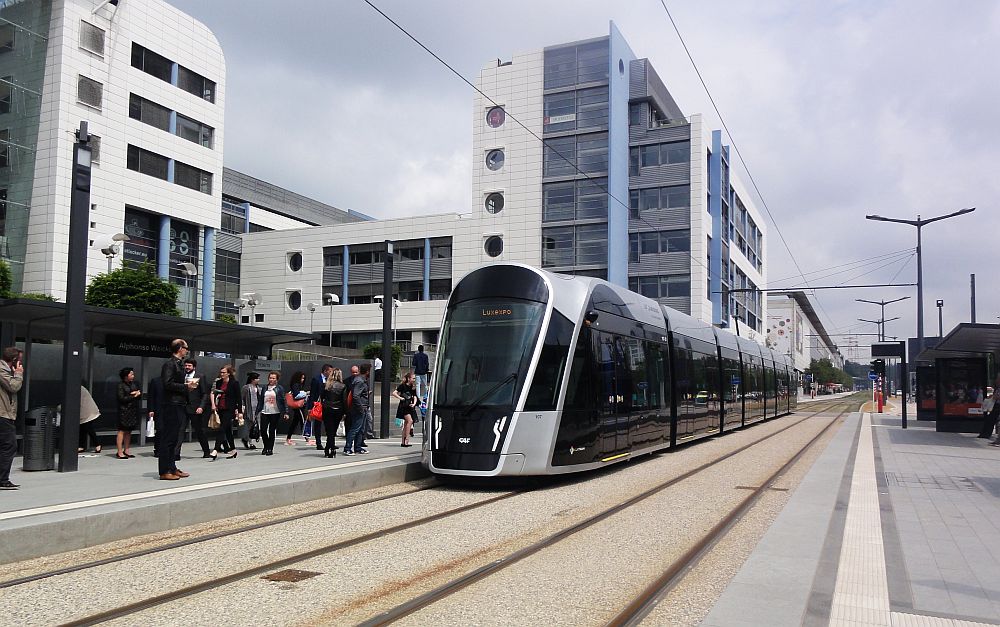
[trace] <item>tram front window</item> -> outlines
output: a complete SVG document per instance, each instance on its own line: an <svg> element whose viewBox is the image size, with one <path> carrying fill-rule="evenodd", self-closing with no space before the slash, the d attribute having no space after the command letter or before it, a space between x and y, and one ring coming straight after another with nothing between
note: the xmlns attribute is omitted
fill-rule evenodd
<svg viewBox="0 0 1000 627"><path fill-rule="evenodd" d="M545 305L541 303L504 299L486 298L459 303L448 311L441 338L441 372L435 374L434 405L443 408L472 408L476 406L513 406L522 387L544 314Z"/></svg>

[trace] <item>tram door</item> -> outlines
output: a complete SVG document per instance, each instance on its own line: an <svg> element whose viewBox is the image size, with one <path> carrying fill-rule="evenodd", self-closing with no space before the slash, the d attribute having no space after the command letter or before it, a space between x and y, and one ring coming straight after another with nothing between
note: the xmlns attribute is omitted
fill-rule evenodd
<svg viewBox="0 0 1000 627"><path fill-rule="evenodd" d="M631 375L627 361L628 357L622 339L607 333L598 332L594 334L596 343L595 347L598 359L599 379L602 391L601 399L601 445L604 458L626 452L629 447L629 420L631 412Z"/></svg>

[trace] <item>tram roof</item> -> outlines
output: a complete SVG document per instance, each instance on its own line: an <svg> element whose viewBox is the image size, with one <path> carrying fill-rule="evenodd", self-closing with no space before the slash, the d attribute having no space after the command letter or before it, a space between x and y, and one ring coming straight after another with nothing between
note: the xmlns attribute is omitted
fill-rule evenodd
<svg viewBox="0 0 1000 627"><path fill-rule="evenodd" d="M259 327L163 315L84 306L84 341L105 344L109 336L150 339L173 339L179 337L187 340L195 351L222 352L237 355L269 355L274 345L292 342L307 341L313 337L309 334ZM32 339L63 340L66 332L64 303L18 298L0 300L0 321L17 324L17 336L27 336L30 328Z"/></svg>
<svg viewBox="0 0 1000 627"><path fill-rule="evenodd" d="M960 357L982 357L989 353L1000 358L1000 324L968 323L960 323L932 348L925 349L917 357L917 361L932 361L939 358Z"/></svg>

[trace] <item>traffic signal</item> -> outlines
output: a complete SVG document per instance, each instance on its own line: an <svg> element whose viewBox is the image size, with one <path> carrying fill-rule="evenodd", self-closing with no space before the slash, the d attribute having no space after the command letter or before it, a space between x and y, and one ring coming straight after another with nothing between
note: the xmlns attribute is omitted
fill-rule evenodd
<svg viewBox="0 0 1000 627"><path fill-rule="evenodd" d="M876 359L871 361L871 370L875 372L875 374L881 377L884 377L886 372L885 363L884 359Z"/></svg>

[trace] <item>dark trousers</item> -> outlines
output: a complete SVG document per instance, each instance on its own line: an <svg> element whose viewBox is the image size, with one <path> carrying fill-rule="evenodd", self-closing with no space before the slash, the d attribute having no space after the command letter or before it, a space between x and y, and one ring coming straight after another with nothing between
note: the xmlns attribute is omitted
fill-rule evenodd
<svg viewBox="0 0 1000 627"><path fill-rule="evenodd" d="M1000 403L995 403L993 409L988 414L984 414L984 417L979 438L990 438L992 435L998 419L1000 416Z"/></svg>
<svg viewBox="0 0 1000 627"><path fill-rule="evenodd" d="M207 433L207 423L208 415L203 412L202 414L190 413L186 413L186 423L181 424L175 457L179 457L181 452L181 448L183 441L183 436L187 421L190 422L193 431L202 449L203 453L207 455L210 451Z"/></svg>
<svg viewBox="0 0 1000 627"><path fill-rule="evenodd" d="M346 434L346 439L344 447L344 452L352 451L356 452L361 449L365 448L364 433L367 422L366 417L367 412L362 414L354 413L351 414L351 422L350 427Z"/></svg>
<svg viewBox="0 0 1000 627"><path fill-rule="evenodd" d="M158 414L159 419L156 429L158 468L160 476L176 470L175 455L180 429L186 414L184 406L165 403Z"/></svg>
<svg viewBox="0 0 1000 627"><path fill-rule="evenodd" d="M323 414L324 414L323 421L327 435L327 441L325 451L329 452L335 449L335 436L344 414L343 410L335 409L324 407Z"/></svg>
<svg viewBox="0 0 1000 627"><path fill-rule="evenodd" d="M216 439L215 450L221 452L228 452L235 449L235 444L233 434L233 424L235 417L235 411L228 409L219 409L218 413L220 421L220 429Z"/></svg>
<svg viewBox="0 0 1000 627"><path fill-rule="evenodd" d="M304 428L305 422L301 408L289 408L288 413L288 419L285 432L286 439L290 440L300 426Z"/></svg>
<svg viewBox="0 0 1000 627"><path fill-rule="evenodd" d="M94 425L95 420L80 424L79 431L78 448L87 448L87 438L89 437L90 441L95 447L99 445L97 434Z"/></svg>
<svg viewBox="0 0 1000 627"><path fill-rule="evenodd" d="M17 446L16 429L14 420L11 420L4 417L0 417L0 482L9 481L10 477L10 473Z"/></svg>
<svg viewBox="0 0 1000 627"><path fill-rule="evenodd" d="M274 414L262 413L260 416L260 422L261 434L263 442L263 450L268 451L273 451L278 424L281 418L281 414Z"/></svg>

